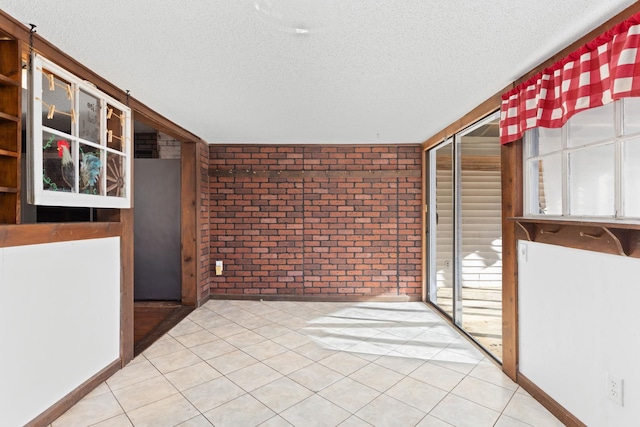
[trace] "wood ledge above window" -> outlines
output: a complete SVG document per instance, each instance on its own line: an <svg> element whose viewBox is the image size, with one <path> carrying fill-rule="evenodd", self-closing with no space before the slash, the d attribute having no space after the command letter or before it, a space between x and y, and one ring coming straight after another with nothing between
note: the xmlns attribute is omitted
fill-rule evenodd
<svg viewBox="0 0 640 427"><path fill-rule="evenodd" d="M631 257L640 258L640 222L605 222L536 218L515 217L507 219L516 223L516 239L551 244L566 247Z"/></svg>

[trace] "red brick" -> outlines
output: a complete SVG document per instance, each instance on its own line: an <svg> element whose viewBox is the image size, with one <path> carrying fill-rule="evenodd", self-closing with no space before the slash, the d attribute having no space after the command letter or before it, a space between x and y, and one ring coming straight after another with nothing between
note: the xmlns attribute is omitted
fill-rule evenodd
<svg viewBox="0 0 640 427"><path fill-rule="evenodd" d="M419 146L239 146L218 145L202 148L201 187L202 249L200 266L202 279L201 288L206 291L250 294L349 295L377 295L396 292L399 285L403 294L420 295L421 265L421 178L383 178L378 171L398 169L421 171L421 150ZM215 259L224 259L227 266L223 278L211 275ZM326 175L306 177L301 172L293 176L290 171L326 171ZM235 174L221 175L216 170L255 171L252 175ZM372 171L366 178L344 175L345 171ZM262 171L282 173L267 175Z"/></svg>

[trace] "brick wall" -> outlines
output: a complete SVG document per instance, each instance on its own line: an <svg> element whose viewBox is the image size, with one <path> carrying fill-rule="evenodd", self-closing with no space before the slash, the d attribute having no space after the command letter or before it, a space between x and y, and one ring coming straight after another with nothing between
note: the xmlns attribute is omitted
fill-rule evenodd
<svg viewBox="0 0 640 427"><path fill-rule="evenodd" d="M387 295L408 295L416 298L420 297L421 261L421 171L419 146L258 146L209 146L210 176L210 251L212 272L216 261L221 259L226 267L222 276L210 275L211 294L284 295L327 297L361 297Z"/></svg>
<svg viewBox="0 0 640 427"><path fill-rule="evenodd" d="M158 158L163 159L181 159L181 142L163 133L158 132L158 140L157 142L159 155Z"/></svg>
<svg viewBox="0 0 640 427"><path fill-rule="evenodd" d="M134 158L158 158L158 152L157 133L135 133L134 136Z"/></svg>

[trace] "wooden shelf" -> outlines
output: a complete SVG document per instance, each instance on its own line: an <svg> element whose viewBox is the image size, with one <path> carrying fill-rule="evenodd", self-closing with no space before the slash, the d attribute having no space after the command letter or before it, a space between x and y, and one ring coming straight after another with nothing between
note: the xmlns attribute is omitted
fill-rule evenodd
<svg viewBox="0 0 640 427"><path fill-rule="evenodd" d="M572 226L595 227L603 227L617 229L640 230L640 221L609 221L611 222L592 220L569 220L553 218L542 218L520 217L512 217L507 219L523 224L538 224L542 225L544 224L562 226Z"/></svg>
<svg viewBox="0 0 640 427"><path fill-rule="evenodd" d="M11 115L1 112L0 113L0 120L16 122L20 121L18 120L20 119L16 116Z"/></svg>
<svg viewBox="0 0 640 427"><path fill-rule="evenodd" d="M0 114L0 224L19 224L21 215L21 190L20 186L21 162L20 144L21 138L21 47L17 40L3 40L0 44L0 95L2 107ZM8 76L18 77L13 79Z"/></svg>
<svg viewBox="0 0 640 427"><path fill-rule="evenodd" d="M507 220L515 222L517 231L516 236L520 239L535 242L546 243L578 249L582 249L633 257L640 258L640 221L629 221L625 222L617 221L608 222L584 220L567 220L559 219L512 217Z"/></svg>
<svg viewBox="0 0 640 427"><path fill-rule="evenodd" d="M12 151L0 149L0 156L11 157L17 158L19 157L19 153Z"/></svg>
<svg viewBox="0 0 640 427"><path fill-rule="evenodd" d="M2 74L0 74L0 86L10 86L17 87L21 85L21 83Z"/></svg>

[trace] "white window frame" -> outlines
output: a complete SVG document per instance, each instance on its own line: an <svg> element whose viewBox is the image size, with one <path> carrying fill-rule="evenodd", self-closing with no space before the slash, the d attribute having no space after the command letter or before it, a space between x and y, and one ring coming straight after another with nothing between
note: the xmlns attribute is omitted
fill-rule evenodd
<svg viewBox="0 0 640 427"><path fill-rule="evenodd" d="M637 139L640 133L624 135L622 131L624 114L624 105L623 100L614 101L614 112L613 116L615 135L611 138L586 144L578 147L570 147L568 143L569 135L568 128L569 122L562 127L561 149L540 155L536 153L536 147L538 131L536 127L526 131L523 140L524 144L523 157L523 211L525 217L539 219L592 221L601 222L630 222L637 223L640 218L627 216L624 211L624 186L629 183L624 182L623 172L623 142L632 139ZM614 215L596 215L590 216L570 214L570 196L569 155L579 150L599 147L613 144L614 156L614 186L613 190L614 198ZM561 186L562 202L562 215L555 215L539 213L539 188L537 163L541 159L560 154L561 158L561 181L556 184Z"/></svg>
<svg viewBox="0 0 640 427"><path fill-rule="evenodd" d="M28 202L37 205L79 207L112 208L131 208L131 202L132 116L130 108L96 88L90 83L81 79L41 56L34 53L31 59L32 63L32 72L30 76L29 115L30 144L28 144ZM73 95L73 107L76 112L80 111L79 106L80 90L98 99L100 107L99 141L94 142L79 138L79 121L72 122L71 135L49 127L42 124L43 105L42 98L43 91L42 78L43 69L70 84ZM73 153L75 168L76 184L72 192L46 189L43 182L44 175L43 132L47 132L75 142ZM100 175L102 194L87 194L76 192L78 187L79 145L81 144L92 147L100 152L102 173ZM122 157L123 161L124 196L107 195L107 157L109 153ZM122 112L123 119L121 151L107 146L107 105L114 107Z"/></svg>

